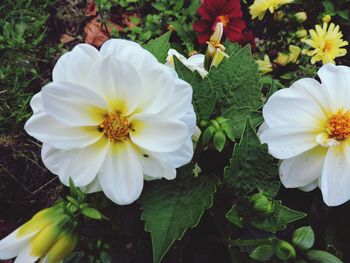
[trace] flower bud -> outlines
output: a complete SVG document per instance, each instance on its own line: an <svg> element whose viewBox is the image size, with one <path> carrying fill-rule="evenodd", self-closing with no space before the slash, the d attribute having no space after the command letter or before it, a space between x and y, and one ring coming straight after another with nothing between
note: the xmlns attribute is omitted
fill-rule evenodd
<svg viewBox="0 0 350 263"><path fill-rule="evenodd" d="M274 253L277 258L283 261L287 261L288 260L296 257L296 252L293 246L289 243L283 240L276 240L275 244L274 245Z"/></svg>
<svg viewBox="0 0 350 263"><path fill-rule="evenodd" d="M282 21L282 19L283 19L285 15L283 11L280 10L274 13L274 20L278 21Z"/></svg>
<svg viewBox="0 0 350 263"><path fill-rule="evenodd" d="M329 23L331 20L331 16L329 15L325 15L324 17L323 15L322 21L325 23Z"/></svg>
<svg viewBox="0 0 350 263"><path fill-rule="evenodd" d="M273 66L268 55L265 55L264 58L264 60L256 60L256 62L258 65L258 71L263 75L273 71Z"/></svg>
<svg viewBox="0 0 350 263"><path fill-rule="evenodd" d="M294 15L295 17L297 22L299 23L303 23L307 18L307 14L304 12L298 12Z"/></svg>
<svg viewBox="0 0 350 263"><path fill-rule="evenodd" d="M277 58L273 61L277 64L281 66L284 66L288 64L289 60L289 55L284 53L278 52Z"/></svg>
<svg viewBox="0 0 350 263"><path fill-rule="evenodd" d="M296 31L295 35L299 38L303 38L307 36L308 33L307 32L305 29L301 29L297 31Z"/></svg>
<svg viewBox="0 0 350 263"><path fill-rule="evenodd" d="M296 63L301 52L301 48L297 46L293 45L290 45L289 48L290 51L289 56L289 61L287 62Z"/></svg>
<svg viewBox="0 0 350 263"><path fill-rule="evenodd" d="M269 214L273 212L273 201L270 200L264 193L260 192L259 193L252 195L249 199L253 209L257 212L264 214Z"/></svg>

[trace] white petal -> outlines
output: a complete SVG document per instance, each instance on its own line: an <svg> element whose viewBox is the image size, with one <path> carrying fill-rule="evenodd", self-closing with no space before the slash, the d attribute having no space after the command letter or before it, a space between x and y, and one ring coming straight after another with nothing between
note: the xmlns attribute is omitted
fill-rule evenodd
<svg viewBox="0 0 350 263"><path fill-rule="evenodd" d="M99 173L99 182L106 196L114 202L120 205L126 205L135 201L141 194L143 186L143 174L141 165L134 151L130 145L130 142L112 143L110 149Z"/></svg>
<svg viewBox="0 0 350 263"><path fill-rule="evenodd" d="M142 166L142 168L144 175L153 178L151 179L156 179L165 178L169 180L175 179L176 175L176 169L172 166L159 158L154 154L145 150L143 150L140 148L135 147L135 152L136 152Z"/></svg>
<svg viewBox="0 0 350 263"><path fill-rule="evenodd" d="M144 49L138 44L132 41L125 40L119 39L112 39L105 42L100 49L100 53L102 57L106 57L113 56L121 60L129 63L134 66L138 70L143 70L149 67L154 64L159 64L157 60L151 53Z"/></svg>
<svg viewBox="0 0 350 263"><path fill-rule="evenodd" d="M59 82L61 83L51 83L42 88L42 98L44 110L50 115L61 122L71 126L80 126L97 125L101 123L105 118L108 108L106 101L95 93L87 88L69 83Z"/></svg>
<svg viewBox="0 0 350 263"><path fill-rule="evenodd" d="M109 108L113 111L118 111L125 115L129 115L138 106L140 99L140 95L142 88L142 81L137 71L129 62L120 60L121 59L111 56L109 56L102 60L94 66L92 72L88 77L89 88L101 95L108 102Z"/></svg>
<svg viewBox="0 0 350 263"><path fill-rule="evenodd" d="M173 103L173 99L175 92L175 84L179 82L177 75L175 75L166 66L159 64L155 64L150 67L146 68L139 72L143 82L141 98L140 104L139 106L140 112L151 113L157 113L167 108ZM183 112L181 110L180 114Z"/></svg>
<svg viewBox="0 0 350 263"><path fill-rule="evenodd" d="M54 174L58 175L62 183L69 186L69 178L71 177L77 187L86 186L90 184L97 175L106 157L109 147L109 141L103 137L97 142L87 147L80 149L66 150L62 150L50 147L46 144L43 144L42 149L42 160L46 167Z"/></svg>
<svg viewBox="0 0 350 263"><path fill-rule="evenodd" d="M319 69L318 74L321 80L325 87L326 93L327 91L327 96L333 112L337 111L341 108L350 109L350 91L349 87L350 79L350 68L343 66L336 66L330 63L323 66Z"/></svg>
<svg viewBox="0 0 350 263"><path fill-rule="evenodd" d="M186 82L182 80L178 79L175 82L175 86L173 95L171 96L172 100L167 107L160 112L161 115L168 116L174 119L178 119L186 115L189 109L193 108L192 107L191 100L192 102L192 87Z"/></svg>
<svg viewBox="0 0 350 263"><path fill-rule="evenodd" d="M173 152L167 153L158 153L156 154L160 159L177 168L189 163L191 160L193 156L193 151L194 151L193 147L193 143L191 137L188 137L185 142L180 148Z"/></svg>
<svg viewBox="0 0 350 263"><path fill-rule="evenodd" d="M260 125L260 126L257 132L257 135L260 137L263 132L269 129L269 127L265 121Z"/></svg>
<svg viewBox="0 0 350 263"><path fill-rule="evenodd" d="M318 180L316 180L307 185L303 187L299 187L300 190L305 192L309 192L314 190L314 189L318 187Z"/></svg>
<svg viewBox="0 0 350 263"><path fill-rule="evenodd" d="M22 249L14 262L15 263L32 263L36 262L39 258L40 257L31 255L32 251L31 245L29 244Z"/></svg>
<svg viewBox="0 0 350 263"><path fill-rule="evenodd" d="M81 188L79 189L83 192L88 194L102 191L102 188L99 182L98 176L96 176L94 180L89 184L86 186L79 187Z"/></svg>
<svg viewBox="0 0 350 263"><path fill-rule="evenodd" d="M155 114L137 114L132 117L131 122L131 126L130 135L132 142L141 147L146 149L150 151L161 152L171 152L176 150L180 148L180 147L188 136L188 129L186 125L182 122L164 118Z"/></svg>
<svg viewBox="0 0 350 263"><path fill-rule="evenodd" d="M35 94L32 98L30 102L30 105L32 109L34 114L35 114L43 110L42 101L42 96L40 91L39 93Z"/></svg>
<svg viewBox="0 0 350 263"><path fill-rule="evenodd" d="M313 127L305 126L286 126L282 126L271 128L265 131L260 135L260 139L262 143L268 143L269 152L276 158L281 159L287 159L293 157L310 149L318 145L315 139L317 134L312 131Z"/></svg>
<svg viewBox="0 0 350 263"><path fill-rule="evenodd" d="M188 111L187 111L186 115L181 118L180 117L180 121L186 124L189 130L189 136L191 137L197 130L197 133L199 128L196 125L196 117L192 103L189 107ZM199 132L200 134L200 131Z"/></svg>
<svg viewBox="0 0 350 263"><path fill-rule="evenodd" d="M87 77L90 73L93 66L100 58L100 55L97 49L90 45L86 44L80 44L75 46L72 51L64 54L57 62L53 70L53 82L70 82L75 84L84 86L87 82Z"/></svg>
<svg viewBox="0 0 350 263"><path fill-rule="evenodd" d="M350 199L350 147L344 144L337 147L330 147L326 156L321 179L320 186L323 196L325 203L329 206L335 206L340 205L346 202Z"/></svg>
<svg viewBox="0 0 350 263"><path fill-rule="evenodd" d="M27 133L43 143L46 143L54 147L61 149L67 149L82 148L94 143L100 139L104 135L95 127L73 127L67 126L59 122L51 117L47 114L43 112L32 115L31 117L26 123L24 127Z"/></svg>
<svg viewBox="0 0 350 263"><path fill-rule="evenodd" d="M301 92L296 89L288 88L290 89L283 89L278 91L272 95L263 108L263 112L264 120L270 128L281 125L308 125L312 126L316 129L322 130L326 117L324 113L318 105L313 100L306 96Z"/></svg>
<svg viewBox="0 0 350 263"><path fill-rule="evenodd" d="M0 241L0 259L5 260L7 260L16 257L24 247L27 244L28 240L36 233L32 233L28 235L19 237L17 236L19 229L18 227L17 229L1 240Z"/></svg>
<svg viewBox="0 0 350 263"><path fill-rule="evenodd" d="M306 187L312 183L320 177L321 177L323 165L328 148L318 146L295 157L283 160L279 168L280 178L283 185L287 188L291 188Z"/></svg>

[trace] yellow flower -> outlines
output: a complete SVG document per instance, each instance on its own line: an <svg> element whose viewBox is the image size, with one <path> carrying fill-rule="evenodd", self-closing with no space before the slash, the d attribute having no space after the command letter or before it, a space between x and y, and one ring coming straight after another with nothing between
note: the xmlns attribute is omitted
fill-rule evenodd
<svg viewBox="0 0 350 263"><path fill-rule="evenodd" d="M301 52L301 48L297 46L293 45L290 45L289 48L290 51L289 56L289 62L294 63L296 63L299 56Z"/></svg>
<svg viewBox="0 0 350 263"><path fill-rule="evenodd" d="M36 262L39 258L46 262L59 262L72 252L76 245L78 240L76 229L77 224L71 215L66 213L64 203L59 203L53 207L45 209L39 212L29 221L17 229L0 241L0 258L5 260L17 257L16 262L21 263L23 262L28 263Z"/></svg>
<svg viewBox="0 0 350 263"><path fill-rule="evenodd" d="M289 62L289 54L278 52L278 54L274 61L277 64L281 66L284 66L288 64Z"/></svg>
<svg viewBox="0 0 350 263"><path fill-rule="evenodd" d="M252 16L252 19L255 19L257 16L259 20L262 20L266 12L269 10L271 14L274 13L275 10L286 4L292 3L295 0L255 0L253 4L249 7L250 11L249 11Z"/></svg>
<svg viewBox="0 0 350 263"><path fill-rule="evenodd" d="M264 58L264 60L257 60L256 62L258 65L258 69L259 73L263 74L263 75L273 71L273 66L268 55L265 55Z"/></svg>
<svg viewBox="0 0 350 263"><path fill-rule="evenodd" d="M205 63L204 63L206 68L209 68L213 66L218 66L225 57L227 58L229 56L223 51L225 51L225 47L221 44L221 40L223 35L223 25L220 21L220 23L217 23L214 31L210 38L210 40L206 43L208 44L205 56Z"/></svg>
<svg viewBox="0 0 350 263"><path fill-rule="evenodd" d="M307 55L312 57L311 61L312 65L318 61L322 61L323 64L331 63L335 63L334 58L343 56L347 54L347 50L344 48L340 48L348 45L348 42L342 39L343 35L339 29L340 29L338 25L336 27L334 23L329 24L329 28L327 23L324 23L322 28L320 25L316 25L315 30L311 30L309 31L311 38L303 41L314 49L308 52Z"/></svg>

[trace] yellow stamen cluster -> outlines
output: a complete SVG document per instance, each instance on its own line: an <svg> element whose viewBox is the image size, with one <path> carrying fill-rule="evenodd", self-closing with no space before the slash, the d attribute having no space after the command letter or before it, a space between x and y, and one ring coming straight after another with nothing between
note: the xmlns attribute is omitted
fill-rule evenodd
<svg viewBox="0 0 350 263"><path fill-rule="evenodd" d="M316 25L315 30L311 30L309 31L311 39L302 40L307 44L314 49L308 52L307 55L312 57L311 61L312 65L318 61L322 61L323 64L331 63L335 63L334 58L339 57L346 55L347 51L345 48L340 48L348 45L348 42L342 39L343 35L340 30L339 26L331 23L328 28L328 23L324 23L322 27L320 25Z"/></svg>
<svg viewBox="0 0 350 263"><path fill-rule="evenodd" d="M129 129L130 125L127 119L121 116L120 113L110 113L106 119L101 123L99 127L102 132L106 135L109 140L114 141L119 141L124 140L128 137L129 133Z"/></svg>
<svg viewBox="0 0 350 263"><path fill-rule="evenodd" d="M329 119L327 127L327 131L329 135L330 138L335 139L338 141L342 141L347 139L350 135L350 111L349 111L344 112L340 111L335 114Z"/></svg>

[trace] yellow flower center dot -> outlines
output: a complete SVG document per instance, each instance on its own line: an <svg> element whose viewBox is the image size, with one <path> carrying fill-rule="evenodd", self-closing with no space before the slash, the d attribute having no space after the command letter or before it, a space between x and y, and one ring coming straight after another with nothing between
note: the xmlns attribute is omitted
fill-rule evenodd
<svg viewBox="0 0 350 263"><path fill-rule="evenodd" d="M220 21L221 23L222 21L223 27L227 27L228 23L229 23L229 19L228 15L223 15L218 17Z"/></svg>
<svg viewBox="0 0 350 263"><path fill-rule="evenodd" d="M323 51L326 52L330 51L332 48L332 44L328 42L326 42L324 46Z"/></svg>
<svg viewBox="0 0 350 263"><path fill-rule="evenodd" d="M110 113L107 117L99 126L99 130L105 134L109 140L114 141L119 141L127 139L129 134L129 127L130 125L127 119L123 117L118 112L116 113Z"/></svg>
<svg viewBox="0 0 350 263"><path fill-rule="evenodd" d="M342 112L342 110L340 110L329 119L327 127L327 131L330 137L331 138L335 139L338 141L342 141L347 139L350 135L350 111Z"/></svg>

